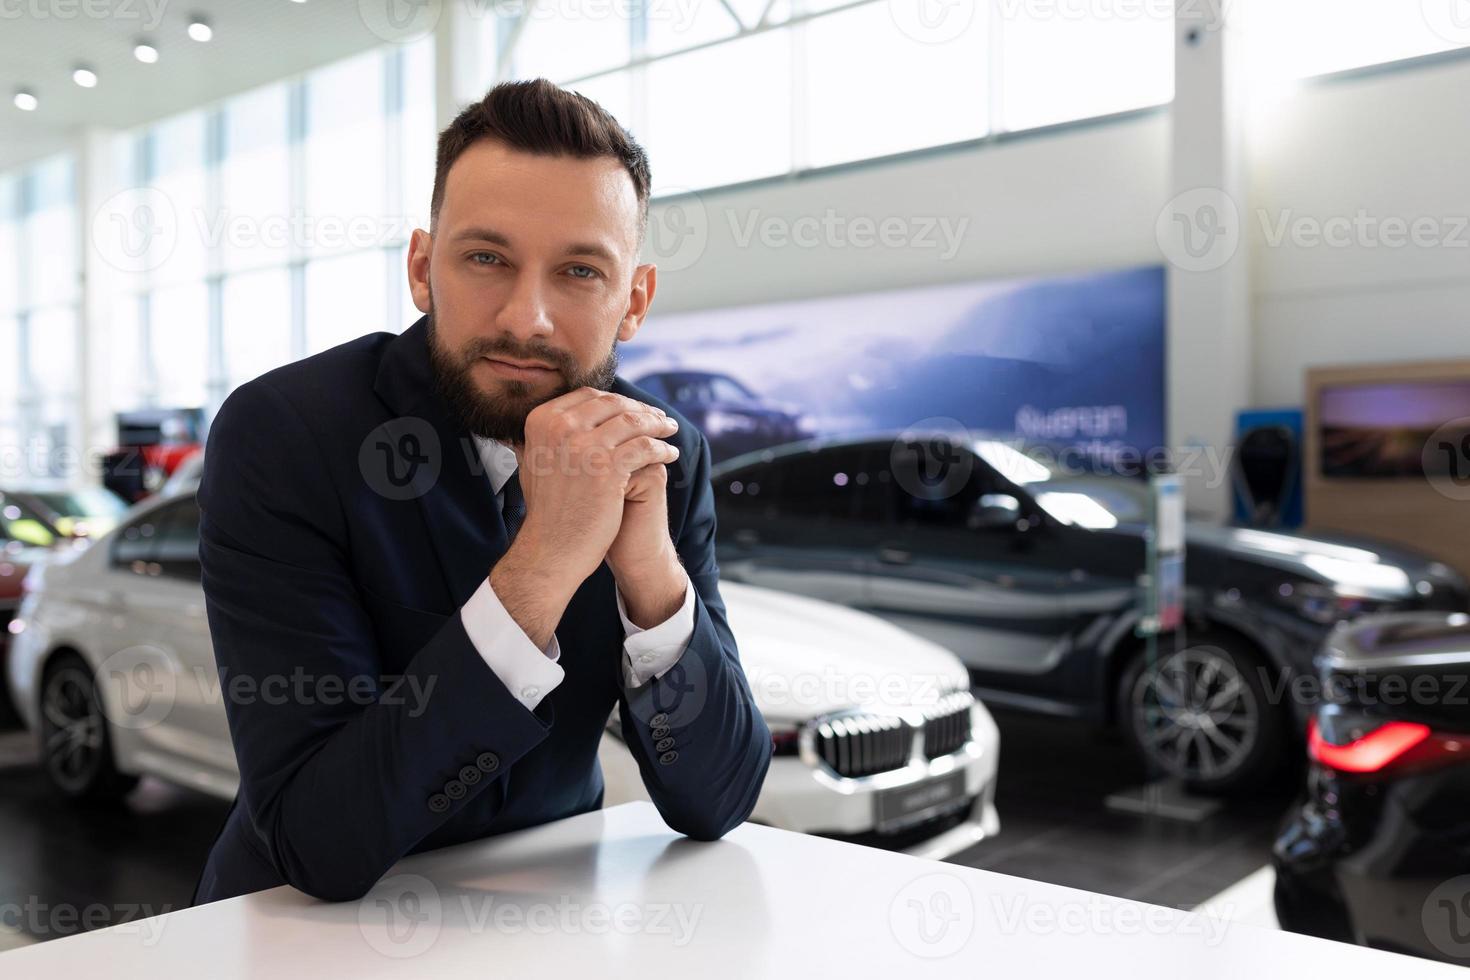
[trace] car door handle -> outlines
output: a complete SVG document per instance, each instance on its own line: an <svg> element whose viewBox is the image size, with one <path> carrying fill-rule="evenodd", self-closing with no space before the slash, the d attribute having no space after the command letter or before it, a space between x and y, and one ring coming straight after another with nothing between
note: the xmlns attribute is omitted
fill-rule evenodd
<svg viewBox="0 0 1470 980"><path fill-rule="evenodd" d="M878 550L878 556L881 561L888 564L907 564L912 562L913 556L911 552L905 549L891 546L880 546Z"/></svg>

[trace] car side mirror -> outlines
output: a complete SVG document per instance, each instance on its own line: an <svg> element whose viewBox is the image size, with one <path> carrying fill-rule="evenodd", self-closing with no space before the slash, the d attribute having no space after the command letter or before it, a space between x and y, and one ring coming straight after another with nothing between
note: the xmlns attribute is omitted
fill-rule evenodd
<svg viewBox="0 0 1470 980"><path fill-rule="evenodd" d="M1011 494L984 494L978 500L972 509L966 524L971 530L981 530L1016 529L1022 519L1019 500Z"/></svg>

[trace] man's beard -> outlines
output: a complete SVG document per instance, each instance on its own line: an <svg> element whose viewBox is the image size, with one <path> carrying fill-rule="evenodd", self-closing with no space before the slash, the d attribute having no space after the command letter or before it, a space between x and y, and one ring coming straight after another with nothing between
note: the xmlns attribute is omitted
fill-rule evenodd
<svg viewBox="0 0 1470 980"><path fill-rule="evenodd" d="M515 445L524 444L526 416L539 405L584 386L606 391L612 387L618 364L618 351L616 340L603 361L590 371L581 372L567 353L548 347L530 347L522 350L508 337L493 338L475 337L459 351L448 350L439 343L433 312L427 315L427 334L431 374L435 386L450 411L452 421L462 430L481 437ZM528 383L510 379L502 379L500 392L493 394L484 393L471 375L471 368L485 356L542 361L556 368L562 379L548 394L538 395Z"/></svg>

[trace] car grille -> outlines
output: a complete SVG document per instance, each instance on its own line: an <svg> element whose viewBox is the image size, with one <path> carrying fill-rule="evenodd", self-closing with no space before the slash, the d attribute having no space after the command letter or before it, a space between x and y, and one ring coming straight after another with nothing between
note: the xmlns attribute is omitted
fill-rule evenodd
<svg viewBox="0 0 1470 980"><path fill-rule="evenodd" d="M897 716L855 712L820 719L813 724L813 743L816 754L828 767L841 776L858 777L899 769L907 765L913 753L916 728ZM930 760L960 750L970 739L970 707L975 701L968 692L956 692L943 697L938 704L924 712L924 754Z"/></svg>
<svg viewBox="0 0 1470 980"><path fill-rule="evenodd" d="M824 720L817 725L815 731L815 745L818 756L840 775L854 777L888 771L906 766L911 753L912 729L899 717L871 714L851 714Z"/></svg>
<svg viewBox="0 0 1470 980"><path fill-rule="evenodd" d="M971 739L971 707L975 700L969 692L954 692L941 699L940 703L925 712L924 737L924 753L927 758L933 759L954 753Z"/></svg>

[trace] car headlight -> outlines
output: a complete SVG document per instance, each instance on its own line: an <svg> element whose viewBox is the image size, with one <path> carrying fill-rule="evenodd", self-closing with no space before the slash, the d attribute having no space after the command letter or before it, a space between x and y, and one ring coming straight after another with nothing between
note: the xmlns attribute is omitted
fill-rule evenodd
<svg viewBox="0 0 1470 980"><path fill-rule="evenodd" d="M1330 587L1309 583L1295 585L1283 584L1278 593L1286 605L1310 621L1327 626L1380 610L1389 604L1356 596L1343 595Z"/></svg>

